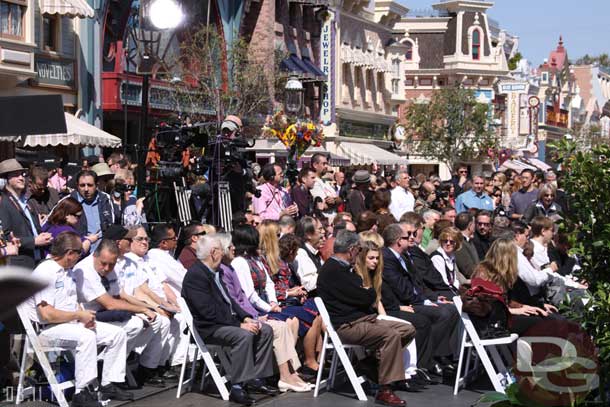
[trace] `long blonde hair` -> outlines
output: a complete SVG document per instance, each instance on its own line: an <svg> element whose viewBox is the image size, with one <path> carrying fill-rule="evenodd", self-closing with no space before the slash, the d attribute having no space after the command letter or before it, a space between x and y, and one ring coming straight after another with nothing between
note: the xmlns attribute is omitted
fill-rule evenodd
<svg viewBox="0 0 610 407"><path fill-rule="evenodd" d="M259 243L260 254L264 257L269 267L271 274L274 275L278 272L280 263L279 248L279 242L278 235L280 232L279 223L273 220L267 219L262 221L258 227L258 231L260 236Z"/></svg>
<svg viewBox="0 0 610 407"><path fill-rule="evenodd" d="M474 273L478 277L488 280L500 286L506 291L512 288L518 277L518 257L517 247L513 239L501 237L495 240L488 251L484 261L478 265Z"/></svg>
<svg viewBox="0 0 610 407"><path fill-rule="evenodd" d="M383 260L381 249L382 246L378 245L373 239L369 240L361 240L359 245L361 250L357 257L354 267L357 274L362 278L364 286L373 287L376 293L376 306L381 300L381 288L382 282ZM379 253L379 260L376 269L373 271L368 270L366 264L366 257L370 251L375 251ZM378 235L380 239L382 238Z"/></svg>

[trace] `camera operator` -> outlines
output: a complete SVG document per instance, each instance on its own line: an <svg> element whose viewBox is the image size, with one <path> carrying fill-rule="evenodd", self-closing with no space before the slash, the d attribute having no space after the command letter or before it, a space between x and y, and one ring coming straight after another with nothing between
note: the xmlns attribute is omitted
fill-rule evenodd
<svg viewBox="0 0 610 407"><path fill-rule="evenodd" d="M130 170L120 169L116 172L115 179L109 182L107 186L107 191L111 197L115 215L115 219L120 219L121 224L125 226L141 225L147 223L146 217L144 211L144 197L137 199L133 194L135 187L135 180L133 174Z"/></svg>
<svg viewBox="0 0 610 407"><path fill-rule="evenodd" d="M239 150L248 146L241 133L242 129L242 122L239 117L232 115L228 115L222 123L221 127L222 145L216 144L213 149L215 158L221 158L221 165L220 172L216 175L217 167L217 163L213 164L210 172L211 186L215 189L215 183L221 178L229 183L232 212L244 212L248 206L245 193L249 192L256 196L260 194L255 188L253 182L253 173L243 155ZM213 190L211 195L216 196L216 191ZM219 155L216 149L221 149Z"/></svg>

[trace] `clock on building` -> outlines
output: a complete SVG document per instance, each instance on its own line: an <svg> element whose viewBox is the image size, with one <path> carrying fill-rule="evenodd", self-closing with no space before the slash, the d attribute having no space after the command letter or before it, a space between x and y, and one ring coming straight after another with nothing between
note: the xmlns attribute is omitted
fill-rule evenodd
<svg viewBox="0 0 610 407"><path fill-rule="evenodd" d="M528 100L528 105L533 108L538 107L540 103L540 99L539 98L535 96L531 96Z"/></svg>

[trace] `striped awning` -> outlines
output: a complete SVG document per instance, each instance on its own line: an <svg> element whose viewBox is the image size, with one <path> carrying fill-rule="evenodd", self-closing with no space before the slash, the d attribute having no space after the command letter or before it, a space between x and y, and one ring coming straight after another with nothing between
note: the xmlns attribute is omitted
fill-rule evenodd
<svg viewBox="0 0 610 407"><path fill-rule="evenodd" d="M342 142L338 146L339 153L343 154L350 159L352 165L365 165L369 164L388 165L399 165L408 163L406 158L397 155L374 145L366 143Z"/></svg>
<svg viewBox="0 0 610 407"><path fill-rule="evenodd" d="M41 14L58 14L64 16L84 18L94 18L95 13L92 7L88 4L86 0L39 0L40 4Z"/></svg>
<svg viewBox="0 0 610 407"><path fill-rule="evenodd" d="M122 143L121 139L83 121L68 113L64 113L65 115L67 132L60 134L53 134L1 137L0 141L11 142L16 142L18 147L40 147L64 145L98 146L103 147L120 147Z"/></svg>

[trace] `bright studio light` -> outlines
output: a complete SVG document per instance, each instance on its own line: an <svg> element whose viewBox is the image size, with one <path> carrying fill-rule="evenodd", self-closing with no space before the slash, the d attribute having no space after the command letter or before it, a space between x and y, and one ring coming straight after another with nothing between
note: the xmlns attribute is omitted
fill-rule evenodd
<svg viewBox="0 0 610 407"><path fill-rule="evenodd" d="M150 5L149 12L150 21L156 28L161 30L168 29L175 29L182 21L184 16L183 15L182 9L176 1L172 0L153 0Z"/></svg>

